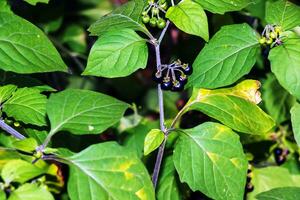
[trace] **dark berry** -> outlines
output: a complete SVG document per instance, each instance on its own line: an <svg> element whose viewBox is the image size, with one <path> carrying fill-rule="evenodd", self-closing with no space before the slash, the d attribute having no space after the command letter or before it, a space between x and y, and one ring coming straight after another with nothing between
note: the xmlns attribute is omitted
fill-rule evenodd
<svg viewBox="0 0 300 200"><path fill-rule="evenodd" d="M184 66L183 65L183 70L184 74L189 75L191 75L193 71L192 66L188 65Z"/></svg>
<svg viewBox="0 0 300 200"><path fill-rule="evenodd" d="M250 183L251 181L251 177L247 176L247 183Z"/></svg>
<svg viewBox="0 0 300 200"><path fill-rule="evenodd" d="M280 148L278 147L274 149L274 154L278 156L280 156L283 152L284 151Z"/></svg>
<svg viewBox="0 0 300 200"><path fill-rule="evenodd" d="M161 83L161 86L162 90L170 90L172 87L173 86L172 81L166 81L168 82L163 81L165 82Z"/></svg>
<svg viewBox="0 0 300 200"><path fill-rule="evenodd" d="M184 84L178 81L177 81L175 82L174 83L174 84L171 90L174 91L182 91L184 88Z"/></svg>
<svg viewBox="0 0 300 200"><path fill-rule="evenodd" d="M250 183L248 183L246 187L246 191L248 192L252 192L254 190L254 186Z"/></svg>
<svg viewBox="0 0 300 200"><path fill-rule="evenodd" d="M178 77L178 81L182 83L184 86L187 82L187 76L183 75L182 75Z"/></svg>
<svg viewBox="0 0 300 200"><path fill-rule="evenodd" d="M278 165L282 165L286 160L285 156L281 155L279 156L275 156L275 160L277 164Z"/></svg>
<svg viewBox="0 0 300 200"><path fill-rule="evenodd" d="M157 83L162 83L163 79L163 78L162 74L158 73L154 73L152 76L152 79Z"/></svg>

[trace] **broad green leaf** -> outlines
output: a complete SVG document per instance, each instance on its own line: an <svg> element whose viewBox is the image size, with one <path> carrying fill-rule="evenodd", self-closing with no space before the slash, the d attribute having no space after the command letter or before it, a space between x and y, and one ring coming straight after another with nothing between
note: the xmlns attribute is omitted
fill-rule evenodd
<svg viewBox="0 0 300 200"><path fill-rule="evenodd" d="M279 46L274 48L270 51L269 58L271 65L271 70L275 75L281 85L294 96L300 100L300 64L299 66L300 60L300 37L295 37L293 38L288 38L284 40L283 44Z"/></svg>
<svg viewBox="0 0 300 200"><path fill-rule="evenodd" d="M43 3L48 4L49 0L23 0L32 5L36 5L38 3Z"/></svg>
<svg viewBox="0 0 300 200"><path fill-rule="evenodd" d="M12 160L20 159L20 154L16 153L18 152L12 149L9 149L1 147L0 148L0 171L2 170L6 163L7 163ZM1 135L3 134L2 132Z"/></svg>
<svg viewBox="0 0 300 200"><path fill-rule="evenodd" d="M1 104L5 101L10 98L13 93L17 88L17 86L13 85L7 85L3 86L0 86L0 104Z"/></svg>
<svg viewBox="0 0 300 200"><path fill-rule="evenodd" d="M299 198L300 196L300 188L298 187L279 187L281 188L276 188L259 194L255 197L259 200L294 200Z"/></svg>
<svg viewBox="0 0 300 200"><path fill-rule="evenodd" d="M51 95L48 101L47 106L47 113L50 120L51 125L51 129L50 133L53 134L59 131L68 131L74 134L97 134L102 132L119 121L122 116L129 105L114 98L103 94L91 91L86 90L72 89L68 89L61 92Z"/></svg>
<svg viewBox="0 0 300 200"><path fill-rule="evenodd" d="M279 124L289 119L290 119L290 110L293 105L294 104L296 99L291 95L280 85L276 79L272 74L267 74L267 79L263 85L263 92L262 94L265 107L267 111L278 124Z"/></svg>
<svg viewBox="0 0 300 200"><path fill-rule="evenodd" d="M34 73L43 72L62 71L66 71L67 68L59 54L55 48L49 40L40 29L35 26L29 22L13 14L2 12L0 14L0 68L6 71L12 71L18 73Z"/></svg>
<svg viewBox="0 0 300 200"><path fill-rule="evenodd" d="M299 147L300 145L300 104L297 103L292 107L291 112L291 118L293 130L294 137Z"/></svg>
<svg viewBox="0 0 300 200"><path fill-rule="evenodd" d="M117 200L132 199L130 200L141 199L154 200L155 198L153 186L149 176L143 164L136 155L136 154L113 142L104 143L93 145L82 151L70 157L64 158L70 162L70 177L68 183L68 190L71 200L101 200L112 199Z"/></svg>
<svg viewBox="0 0 300 200"><path fill-rule="evenodd" d="M48 131L44 130L39 130L31 128L26 128L24 131L28 136L35 139L38 143L38 144L42 144L45 140L48 134Z"/></svg>
<svg viewBox="0 0 300 200"><path fill-rule="evenodd" d="M254 188L253 192L248 193L247 199L251 200L255 200L257 194L268 191L275 188L282 187L300 187L300 176L291 174L287 169L280 167L275 167L271 166L273 167L258 168L254 168L252 172L252 176L251 183L253 184Z"/></svg>
<svg viewBox="0 0 300 200"><path fill-rule="evenodd" d="M18 140L14 142L13 143L14 148L22 151L29 152L33 152L36 148L38 145L37 141L33 138L25 138L27 139L19 140Z"/></svg>
<svg viewBox="0 0 300 200"><path fill-rule="evenodd" d="M12 13L12 12L10 8L10 5L6 2L8 1L2 0L0 2L0 12L7 12Z"/></svg>
<svg viewBox="0 0 300 200"><path fill-rule="evenodd" d="M250 14L251 15L255 17L258 17L264 24L265 20L265 13L266 1L264 0L253 0L254 4L251 4L245 8Z"/></svg>
<svg viewBox="0 0 300 200"><path fill-rule="evenodd" d="M97 21L93 24L92 24L88 30L91 32L91 35L101 36L104 33L110 31L117 31L123 29L132 29L144 32L145 34L150 35L149 31L148 31L144 25L140 23L141 19L141 14L143 11L145 3L143 0L133 0L119 7L115 10L107 15L106 15L102 17Z"/></svg>
<svg viewBox="0 0 300 200"><path fill-rule="evenodd" d="M148 155L149 154L158 148L164 140L164 134L161 130L157 129L153 129L146 135L144 143L144 155Z"/></svg>
<svg viewBox="0 0 300 200"><path fill-rule="evenodd" d="M258 40L255 32L248 24L237 24L235 25L230 25L222 27L220 31L216 33L206 46L200 52L193 64L194 72L190 77L187 86L190 87L192 86L202 88L216 88L229 85L235 82L243 76L249 73L256 61L256 55L259 50Z"/></svg>
<svg viewBox="0 0 300 200"><path fill-rule="evenodd" d="M179 182L178 176L175 169L172 156L170 156L165 159L161 168L161 171L157 188L157 200L179 200L183 199L181 194L180 192L180 188L181 186Z"/></svg>
<svg viewBox="0 0 300 200"><path fill-rule="evenodd" d="M300 7L286 0L280 0L275 2L271 2L267 1L266 4L266 19L267 23L281 26L284 30L288 30L300 25Z"/></svg>
<svg viewBox="0 0 300 200"><path fill-rule="evenodd" d="M12 192L8 200L54 200L54 198L50 192L44 187L41 185L42 186L37 186L39 185L34 183L30 184L28 183L21 186Z"/></svg>
<svg viewBox="0 0 300 200"><path fill-rule="evenodd" d="M241 144L239 140L239 136L228 127L215 123L207 122L191 129L183 130L175 146L173 158L176 169L182 182L186 182L193 191L200 191L209 197L215 199L226 199L230 200L235 199L242 199L244 194L244 190L246 182L247 167L248 163Z"/></svg>
<svg viewBox="0 0 300 200"><path fill-rule="evenodd" d="M208 26L207 17L203 9L199 4L194 2L191 0L183 0L185 1L181 1L178 5L170 7L167 11L166 16L169 19L181 30L187 33L198 36L202 37L205 41L209 41L209 37Z"/></svg>
<svg viewBox="0 0 300 200"><path fill-rule="evenodd" d="M9 117L13 117L15 119L19 121L21 121L27 124L32 124L40 126L42 126L46 125L46 107L47 97L44 95L40 94L40 91L36 89L28 88L21 88L16 91L9 100L6 101L3 106L3 110Z"/></svg>
<svg viewBox="0 0 300 200"><path fill-rule="evenodd" d="M148 55L148 51L146 41L142 38L136 33L132 30L128 29L123 29L116 31L107 33L100 37L97 41L92 48L89 56L88 61L87 67L83 73L83 75L90 75L113 78L114 77L121 77L129 75L140 68L145 68L147 64Z"/></svg>
<svg viewBox="0 0 300 200"><path fill-rule="evenodd" d="M224 14L225 12L236 11L240 10L254 3L256 1L252 0L194 0L197 2L202 5L203 8L213 13Z"/></svg>
<svg viewBox="0 0 300 200"><path fill-rule="evenodd" d="M221 122L226 125L235 130L243 133L254 134L261 134L269 132L273 128L275 124L272 118L269 116L254 103L236 93L228 93L228 91L224 91L224 89L216 90L194 89L193 94L186 106L185 110L196 110L200 111L209 116Z"/></svg>
<svg viewBox="0 0 300 200"><path fill-rule="evenodd" d="M44 170L43 170L28 162L18 159L20 160L12 160L5 164L1 172L1 176L5 182L5 183L9 183L14 182L23 183L27 181L44 173Z"/></svg>

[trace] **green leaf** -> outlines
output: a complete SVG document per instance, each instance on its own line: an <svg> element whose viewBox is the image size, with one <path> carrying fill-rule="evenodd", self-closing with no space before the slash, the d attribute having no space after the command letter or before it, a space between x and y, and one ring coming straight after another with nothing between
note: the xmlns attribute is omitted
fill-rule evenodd
<svg viewBox="0 0 300 200"><path fill-rule="evenodd" d="M164 134L161 130L157 129L152 129L146 136L144 142L144 155L148 155L149 154L158 148L164 140Z"/></svg>
<svg viewBox="0 0 300 200"><path fill-rule="evenodd" d="M72 24L68 26L64 32L63 36L62 37L62 42L68 45L72 51L76 52L77 53L85 53L87 48L86 35L86 33L83 27L80 26L75 24Z"/></svg>
<svg viewBox="0 0 300 200"><path fill-rule="evenodd" d="M205 41L209 41L209 37L208 26L207 17L203 9L199 4L194 2L190 0L183 0L185 1L181 1L178 5L170 7L167 11L166 16L169 19L181 30L189 34L190 34L202 37Z"/></svg>
<svg viewBox="0 0 300 200"><path fill-rule="evenodd" d="M6 200L7 198L6 199L6 194L4 190L0 190L0 200Z"/></svg>
<svg viewBox="0 0 300 200"><path fill-rule="evenodd" d="M2 12L0 15L0 66L2 70L8 71L12 71L18 73L34 73L43 72L62 71L66 71L67 68L56 49L55 48L41 30L39 29L29 22L15 15L8 13Z"/></svg>
<svg viewBox="0 0 300 200"><path fill-rule="evenodd" d="M103 94L91 91L86 90L72 89L68 89L61 92L51 95L48 101L47 106L47 113L50 120L51 125L51 129L50 133L53 134L59 131L68 131L74 134L97 134L102 132L119 121L122 116L129 105L114 98Z"/></svg>
<svg viewBox="0 0 300 200"><path fill-rule="evenodd" d="M43 126L47 124L46 121L46 107L47 97L44 95L40 94L40 91L36 89L28 88L21 88L16 91L9 100L6 101L3 106L3 110L9 117L13 117L16 120L24 122L26 124L32 124L40 126Z"/></svg>
<svg viewBox="0 0 300 200"><path fill-rule="evenodd" d="M267 79L263 85L263 94L262 92L264 104L268 113L270 114L275 121L279 124L289 119L290 119L290 110L293 105L294 104L296 99L291 95L280 85L276 79L272 74L267 74Z"/></svg>
<svg viewBox="0 0 300 200"><path fill-rule="evenodd" d="M144 9L145 2L142 0L133 0L119 7L115 10L109 14L102 17L96 22L90 26L91 27L87 30L91 32L91 35L101 36L103 33L113 31L118 31L122 29L131 29L141 31L148 35L150 35L149 31L148 31L144 25L140 23L141 19L141 15Z"/></svg>
<svg viewBox="0 0 300 200"><path fill-rule="evenodd" d="M49 200L54 200L54 198L51 193L42 186L38 186L38 184L32 183L34 184L30 184L28 183L21 186L17 189L13 191L8 199L9 200Z"/></svg>
<svg viewBox="0 0 300 200"><path fill-rule="evenodd" d="M243 133L254 134L261 134L269 132L273 128L275 124L272 118L268 115L262 110L254 103L243 97L241 97L239 93L228 93L225 89L216 90L194 89L193 94L186 106L186 110L196 110L200 111L209 116L221 122L226 125L235 130Z"/></svg>
<svg viewBox="0 0 300 200"><path fill-rule="evenodd" d="M72 200L100 200L111 199L118 200L129 199L133 200L143 199L154 200L155 198L153 186L149 176L143 164L135 154L113 142L109 142L100 144L93 145L84 150L79 153L63 159L69 160L71 167L70 178L68 182L68 192Z"/></svg>
<svg viewBox="0 0 300 200"><path fill-rule="evenodd" d="M6 86L1 86L0 89L0 104L1 104L11 97L11 96L13 93L17 88L17 86L13 85L4 85Z"/></svg>
<svg viewBox="0 0 300 200"><path fill-rule="evenodd" d="M282 187L299 187L300 176L291 174L288 170L282 167L278 167L270 166L272 167L259 168L255 168L252 172L252 176L251 183L253 184L254 188L253 192L248 193L247 199L251 200L258 199L256 198L255 198L257 194L268 191L275 188Z"/></svg>
<svg viewBox="0 0 300 200"><path fill-rule="evenodd" d="M189 80L187 87L191 87L192 86L201 88L215 88L229 85L235 82L250 71L256 61L256 55L260 49L255 31L247 24L237 24L235 25L230 25L222 27L220 31L216 33L206 46L202 50L193 64L194 71Z"/></svg>
<svg viewBox="0 0 300 200"><path fill-rule="evenodd" d="M148 55L148 51L146 41L137 34L132 30L128 29L123 29L113 32L109 32L101 37L97 41L92 48L89 56L88 61L87 67L83 73L83 75L90 75L113 78L114 77L121 77L129 75L135 71L140 68L145 68L147 63Z"/></svg>
<svg viewBox="0 0 300 200"><path fill-rule="evenodd" d="M27 152L33 152L36 148L38 145L37 141L33 138L27 138L22 140L18 140L14 142L13 143L13 147L16 149Z"/></svg>
<svg viewBox="0 0 300 200"><path fill-rule="evenodd" d="M256 1L250 0L194 0L197 2L206 10L207 10L213 13L223 14L226 12L233 11L237 11L242 9L254 3Z"/></svg>
<svg viewBox="0 0 300 200"><path fill-rule="evenodd" d="M175 169L172 156L168 156L164 161L162 166L158 184L157 188L157 200L179 200L183 199L180 190L181 185L179 183L178 176Z"/></svg>
<svg viewBox="0 0 300 200"><path fill-rule="evenodd" d="M288 38L284 40L283 44L270 50L269 58L271 64L271 70L275 75L281 85L289 92L300 100L300 64L299 66L300 60L300 38L297 37L293 38Z"/></svg>
<svg viewBox="0 0 300 200"><path fill-rule="evenodd" d="M48 131L44 130L39 130L31 128L26 128L24 131L28 136L34 139L39 143L37 144L42 144L45 140L48 134Z"/></svg>
<svg viewBox="0 0 300 200"><path fill-rule="evenodd" d="M281 188L276 188L259 194L255 197L259 200L277 200L281 199L288 200L294 200L298 198L299 198L300 194L300 188L298 187L279 187Z"/></svg>
<svg viewBox="0 0 300 200"><path fill-rule="evenodd" d="M43 3L48 4L49 2L49 0L23 0L32 5L36 5L38 3Z"/></svg>
<svg viewBox="0 0 300 200"><path fill-rule="evenodd" d="M8 1L3 0L1 1L0 2L0 12L7 12L12 13L10 6L7 2Z"/></svg>
<svg viewBox="0 0 300 200"><path fill-rule="evenodd" d="M291 112L291 117L292 125L293 129L294 137L299 147L300 145L300 104L297 103L292 107Z"/></svg>
<svg viewBox="0 0 300 200"><path fill-rule="evenodd" d="M246 157L243 152L242 146L239 140L239 136L227 127L216 123L207 122L191 129L182 130L182 133L176 143L173 157L175 166L176 169L182 182L186 182L193 191L200 191L209 197L215 199L226 199L230 200L235 199L242 199L246 182L247 167L248 165Z"/></svg>
<svg viewBox="0 0 300 200"><path fill-rule="evenodd" d="M41 169L30 163L26 161L20 160L12 160L7 163L4 166L1 172L1 176L5 182L6 183L10 184L8 183L14 182L23 183L27 181L44 173L44 170Z"/></svg>
<svg viewBox="0 0 300 200"><path fill-rule="evenodd" d="M12 149L9 149L1 147L0 148L0 171L2 171L2 170L6 163L7 163L12 160L20 159L20 154L16 153L18 152ZM1 135L3 134L2 132ZM2 141L1 142L2 144Z"/></svg>
<svg viewBox="0 0 300 200"><path fill-rule="evenodd" d="M267 23L281 26L284 30L288 30L300 25L300 7L286 0L280 0L275 2L271 2L267 1L266 4L266 19Z"/></svg>

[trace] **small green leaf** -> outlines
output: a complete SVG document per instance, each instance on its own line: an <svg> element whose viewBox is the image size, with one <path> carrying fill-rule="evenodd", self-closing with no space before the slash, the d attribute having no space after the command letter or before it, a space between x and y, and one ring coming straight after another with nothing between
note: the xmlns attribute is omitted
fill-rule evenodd
<svg viewBox="0 0 300 200"><path fill-rule="evenodd" d="M146 41L142 38L136 33L132 30L128 29L124 29L116 31L107 33L100 37L97 41L92 48L89 56L88 61L87 67L83 73L83 75L90 75L113 78L114 77L121 77L129 75L135 71L140 68L145 68L147 63L148 55L148 51Z"/></svg>
<svg viewBox="0 0 300 200"><path fill-rule="evenodd" d="M254 30L248 24L238 24L234 25L223 26L220 31L216 33L206 46L202 50L196 59L193 64L194 71L189 80L187 87L209 88L211 89L229 85L235 82L250 71L256 61L256 55L259 50L259 46L257 36Z"/></svg>
<svg viewBox="0 0 300 200"><path fill-rule="evenodd" d="M209 11L213 13L223 14L226 12L233 11L237 11L242 9L254 3L256 1L252 0L195 0L201 5L202 5L204 9Z"/></svg>
<svg viewBox="0 0 300 200"><path fill-rule="evenodd" d="M293 129L294 137L299 147L300 145L300 104L297 103L292 107L291 112L291 117L292 125Z"/></svg>
<svg viewBox="0 0 300 200"><path fill-rule="evenodd" d="M42 186L38 186L38 184L34 183L31 184L27 183L14 190L8 199L9 200L54 200L54 198L50 192L44 187Z"/></svg>
<svg viewBox="0 0 300 200"><path fill-rule="evenodd" d="M49 2L49 0L23 0L32 5L36 5L37 3L41 3L48 4Z"/></svg>
<svg viewBox="0 0 300 200"><path fill-rule="evenodd" d="M12 160L7 163L4 166L1 172L1 176L5 182L5 183L9 183L14 182L23 183L27 181L44 173L44 170L41 169L30 163L26 161L20 160Z"/></svg>
<svg viewBox="0 0 300 200"><path fill-rule="evenodd" d="M14 148L15 148L22 151L29 152L33 152L36 148L38 145L37 141L33 138L25 138L27 139L19 140L18 140L14 142L13 143Z"/></svg>
<svg viewBox="0 0 300 200"><path fill-rule="evenodd" d="M28 88L21 88L16 91L9 100L6 101L3 106L3 111L10 117L12 117L17 120L20 121L24 122L26 124L31 124L35 125L42 126L46 125L46 107L47 97L44 95L40 94L40 91L36 89Z"/></svg>
<svg viewBox="0 0 300 200"><path fill-rule="evenodd" d="M267 23L281 26L284 30L288 30L300 25L300 7L286 0L280 0L275 2L271 2L267 1L266 4L266 19Z"/></svg>
<svg viewBox="0 0 300 200"><path fill-rule="evenodd" d="M269 59L271 63L271 70L275 75L281 85L294 96L300 100L300 67L299 62L300 64L300 38L295 36L291 38L286 38L283 43L283 44L272 49L271 50L269 55Z"/></svg>
<svg viewBox="0 0 300 200"><path fill-rule="evenodd" d="M35 26L29 22L13 14L5 12L1 12L0 15L0 68L6 71L12 71L18 73L34 73L43 72L64 71L64 72L68 69L56 49L42 31Z"/></svg>
<svg viewBox="0 0 300 200"><path fill-rule="evenodd" d="M298 187L279 187L281 188L276 188L259 194L255 197L259 200L277 200L281 199L288 200L295 200L299 198L300 194L300 188Z"/></svg>
<svg viewBox="0 0 300 200"><path fill-rule="evenodd" d="M47 113L50 120L51 126L51 134L57 133L59 131L68 131L74 134L97 134L102 132L119 121L122 116L129 105L114 98L103 94L91 91L86 90L72 89L68 89L61 92L51 95L48 101L47 106Z"/></svg>
<svg viewBox="0 0 300 200"><path fill-rule="evenodd" d="M241 95L245 93L234 92L226 89L212 90L198 89L194 89L193 94L186 106L186 110L198 110L211 117L218 120L231 128L240 132L251 134L261 134L269 132L273 128L275 124L272 118L268 115L262 110L253 102Z"/></svg>
<svg viewBox="0 0 300 200"><path fill-rule="evenodd" d="M11 97L11 96L13 93L17 88L17 86L13 85L4 85L6 86L1 86L0 89L0 104L1 104Z"/></svg>
<svg viewBox="0 0 300 200"><path fill-rule="evenodd" d="M68 183L68 192L72 200L87 200L110 199L121 200L126 199L137 200L141 199L154 200L155 196L152 183L146 169L136 154L113 142L104 143L93 145L82 151L70 157L63 158L70 162L71 171Z"/></svg>
<svg viewBox="0 0 300 200"><path fill-rule="evenodd" d="M144 155L148 155L149 154L158 148L164 140L164 134L161 130L157 129L153 129L146 135L144 143Z"/></svg>
<svg viewBox="0 0 300 200"><path fill-rule="evenodd" d="M274 76L275 75L269 74L268 74L265 82L263 85L263 91L262 95L263 97L263 101L267 111L278 124L279 124L289 119L290 119L290 110L291 108L294 104L296 100L293 96L288 93L278 82Z"/></svg>
<svg viewBox="0 0 300 200"><path fill-rule="evenodd" d="M172 21L179 29L187 33L198 36L202 37L205 41L209 41L209 37L208 26L207 17L203 9L199 4L194 2L190 0L183 0L185 1L181 1L178 5L170 7L166 13L166 17Z"/></svg>
<svg viewBox="0 0 300 200"><path fill-rule="evenodd" d="M247 168L248 163L241 144L239 140L239 136L227 127L216 123L208 122L191 129L183 130L175 146L173 158L176 169L182 182L186 182L193 191L200 191L209 197L215 199L226 199L230 200L243 198L246 181Z"/></svg>
<svg viewBox="0 0 300 200"><path fill-rule="evenodd" d="M44 130L39 130L31 128L27 128L24 130L26 134L30 137L36 139L34 140L38 142L38 144L42 144L45 140L48 134L48 131Z"/></svg>

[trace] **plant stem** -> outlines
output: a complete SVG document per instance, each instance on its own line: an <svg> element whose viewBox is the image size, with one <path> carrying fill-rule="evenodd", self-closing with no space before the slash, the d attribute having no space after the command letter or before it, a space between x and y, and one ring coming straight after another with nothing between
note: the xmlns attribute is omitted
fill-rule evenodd
<svg viewBox="0 0 300 200"><path fill-rule="evenodd" d="M3 121L5 120L0 120L0 126L3 130L7 132L18 139L22 140L26 138L25 136L24 136L13 128L8 125Z"/></svg>
<svg viewBox="0 0 300 200"><path fill-rule="evenodd" d="M154 169L152 177L152 181L154 186L154 188L156 188L159 174L163 157L164 153L164 151L168 135L168 133L165 127L164 110L163 94L160 83L157 87L158 91L159 113L160 115L160 127L161 131L165 134L165 137L163 143L160 145L158 153L156 160ZM160 49L160 45L169 26L170 22L168 21L167 20L166 26L163 30L156 44L154 44L155 46L156 62L156 66L158 71L161 71L161 64L162 66L161 60Z"/></svg>

